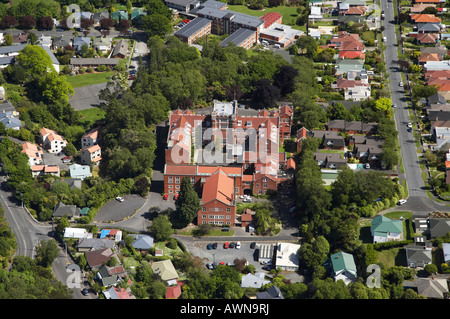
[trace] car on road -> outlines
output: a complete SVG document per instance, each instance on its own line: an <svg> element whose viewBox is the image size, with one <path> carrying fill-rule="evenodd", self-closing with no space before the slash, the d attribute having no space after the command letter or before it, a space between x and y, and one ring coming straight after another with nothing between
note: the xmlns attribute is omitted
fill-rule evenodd
<svg viewBox="0 0 450 319"><path fill-rule="evenodd" d="M400 88L401 87L403 87L403 84L401 80L399 83Z"/></svg>
<svg viewBox="0 0 450 319"><path fill-rule="evenodd" d="M166 194L163 196L163 200L168 200L168 194Z"/></svg>
<svg viewBox="0 0 450 319"><path fill-rule="evenodd" d="M237 242L235 247L236 249L240 249L241 247L241 243L239 242Z"/></svg>
<svg viewBox="0 0 450 319"><path fill-rule="evenodd" d="M217 249L218 245L217 243L213 243L212 246L213 249Z"/></svg>
<svg viewBox="0 0 450 319"><path fill-rule="evenodd" d="M174 200L178 200L179 196L178 192L177 194L174 195Z"/></svg>
<svg viewBox="0 0 450 319"><path fill-rule="evenodd" d="M135 75L136 74L136 70L130 70L129 73L131 75Z"/></svg>
<svg viewBox="0 0 450 319"><path fill-rule="evenodd" d="M130 76L129 74L128 80L132 80L136 79L136 75L132 74Z"/></svg>
<svg viewBox="0 0 450 319"><path fill-rule="evenodd" d="M207 249L210 250L212 249L212 244L211 243L207 245Z"/></svg>
<svg viewBox="0 0 450 319"><path fill-rule="evenodd" d="M368 163L366 163L365 166L366 169L370 169L370 164Z"/></svg>
<svg viewBox="0 0 450 319"><path fill-rule="evenodd" d="M408 128L412 128L412 124L410 121L407 125Z"/></svg>
<svg viewBox="0 0 450 319"><path fill-rule="evenodd" d="M235 243L233 242L232 241L229 245L229 248L234 248L235 247Z"/></svg>
<svg viewBox="0 0 450 319"><path fill-rule="evenodd" d="M406 203L408 201L405 199L400 199L397 204L400 205L402 205Z"/></svg>
<svg viewBox="0 0 450 319"><path fill-rule="evenodd" d="M124 201L123 197L116 197L116 200L120 202L123 202Z"/></svg>
<svg viewBox="0 0 450 319"><path fill-rule="evenodd" d="M244 198L243 202L250 202L248 203L252 202L252 199L249 197L245 198Z"/></svg>
<svg viewBox="0 0 450 319"><path fill-rule="evenodd" d="M268 265L264 265L262 268L263 270L270 271L271 267Z"/></svg>
<svg viewBox="0 0 450 319"><path fill-rule="evenodd" d="M133 65L130 65L129 68L131 69L135 69L137 67Z"/></svg>
<svg viewBox="0 0 450 319"><path fill-rule="evenodd" d="M223 249L228 249L229 247L229 243L227 242L225 242L223 247L225 248Z"/></svg>
<svg viewBox="0 0 450 319"><path fill-rule="evenodd" d="M86 296L90 293L89 292L87 288L83 288L85 289L82 289L81 293L85 296Z"/></svg>
<svg viewBox="0 0 450 319"><path fill-rule="evenodd" d="M256 242L252 242L250 245L251 250L252 249L255 249L256 246Z"/></svg>
<svg viewBox="0 0 450 319"><path fill-rule="evenodd" d="M208 269L212 270L213 268L213 264L211 263L207 263L206 266Z"/></svg>
<svg viewBox="0 0 450 319"><path fill-rule="evenodd" d="M412 128L409 127L407 130L408 132L412 132Z"/></svg>
<svg viewBox="0 0 450 319"><path fill-rule="evenodd" d="M220 231L224 232L228 232L231 230L228 228L222 228L222 230Z"/></svg>
<svg viewBox="0 0 450 319"><path fill-rule="evenodd" d="M392 104L393 109L394 108L397 108L396 104Z"/></svg>

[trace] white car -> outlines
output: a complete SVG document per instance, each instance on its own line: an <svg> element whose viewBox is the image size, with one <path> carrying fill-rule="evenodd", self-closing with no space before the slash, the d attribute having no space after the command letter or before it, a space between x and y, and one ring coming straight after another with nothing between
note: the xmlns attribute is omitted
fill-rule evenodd
<svg viewBox="0 0 450 319"><path fill-rule="evenodd" d="M412 128L412 124L410 121L407 125L408 128Z"/></svg>
<svg viewBox="0 0 450 319"><path fill-rule="evenodd" d="M401 80L399 83L400 88L401 87L403 87L403 84Z"/></svg>
<svg viewBox="0 0 450 319"><path fill-rule="evenodd" d="M368 163L366 163L365 166L366 169L370 169L370 164Z"/></svg>
<svg viewBox="0 0 450 319"><path fill-rule="evenodd" d="M241 247L241 243L239 242L237 242L235 247L236 249L240 249Z"/></svg>
<svg viewBox="0 0 450 319"><path fill-rule="evenodd" d="M120 202L123 202L125 200L121 197L116 197L116 200Z"/></svg>
<svg viewBox="0 0 450 319"><path fill-rule="evenodd" d="M397 204L400 205L402 205L406 203L408 201L406 199L403 199L399 200Z"/></svg>

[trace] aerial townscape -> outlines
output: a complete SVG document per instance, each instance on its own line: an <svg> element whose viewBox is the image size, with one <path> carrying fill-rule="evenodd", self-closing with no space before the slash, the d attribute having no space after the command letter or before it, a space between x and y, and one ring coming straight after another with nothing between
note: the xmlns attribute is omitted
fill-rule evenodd
<svg viewBox="0 0 450 319"><path fill-rule="evenodd" d="M228 300L259 303L257 308L238 308L267 312L269 299L383 299L450 299L450 1L440 0L109 0L18 0L0 3L0 299L53 299ZM197 314L202 308L182 307L181 313Z"/></svg>

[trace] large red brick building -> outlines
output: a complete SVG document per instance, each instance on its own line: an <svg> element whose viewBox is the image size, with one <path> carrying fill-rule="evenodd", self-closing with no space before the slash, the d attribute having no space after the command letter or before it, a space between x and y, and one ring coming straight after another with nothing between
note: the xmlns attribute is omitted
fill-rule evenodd
<svg viewBox="0 0 450 319"><path fill-rule="evenodd" d="M169 129L165 153L166 163L164 170L164 192L169 195L179 193L181 181L184 177L189 177L202 202L202 208L198 215L198 224L207 223L219 225L226 224L233 226L235 222L235 203L236 197L244 194L265 195L270 189L276 190L279 182L284 179L281 172L286 169L288 160L285 153L279 153L279 146L286 138L290 138L293 110L291 106L282 104L278 109L260 111L254 116L239 115L237 102L223 102L215 101L213 109L210 115L197 115L190 111L176 110L169 115Z"/></svg>

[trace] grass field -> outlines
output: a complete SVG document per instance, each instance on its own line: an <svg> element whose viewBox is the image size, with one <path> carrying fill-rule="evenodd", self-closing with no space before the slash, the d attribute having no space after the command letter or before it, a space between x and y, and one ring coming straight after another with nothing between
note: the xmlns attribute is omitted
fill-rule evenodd
<svg viewBox="0 0 450 319"><path fill-rule="evenodd" d="M266 8L262 10L253 10L244 5L228 5L229 10L238 12L254 16L260 17L270 12L277 12L281 14L283 18L282 23L284 24L291 25L295 24L298 15L296 7L280 6L276 7Z"/></svg>
<svg viewBox="0 0 450 319"><path fill-rule="evenodd" d="M95 121L102 119L105 117L105 111L102 110L98 108L89 108L91 109L87 109L78 111L81 117L80 120L83 124L87 122L90 127Z"/></svg>
<svg viewBox="0 0 450 319"><path fill-rule="evenodd" d="M67 75L66 76L67 81L70 83L73 88L76 88L101 83L108 82L113 73L111 70L110 72L92 73L87 73L73 76Z"/></svg>

